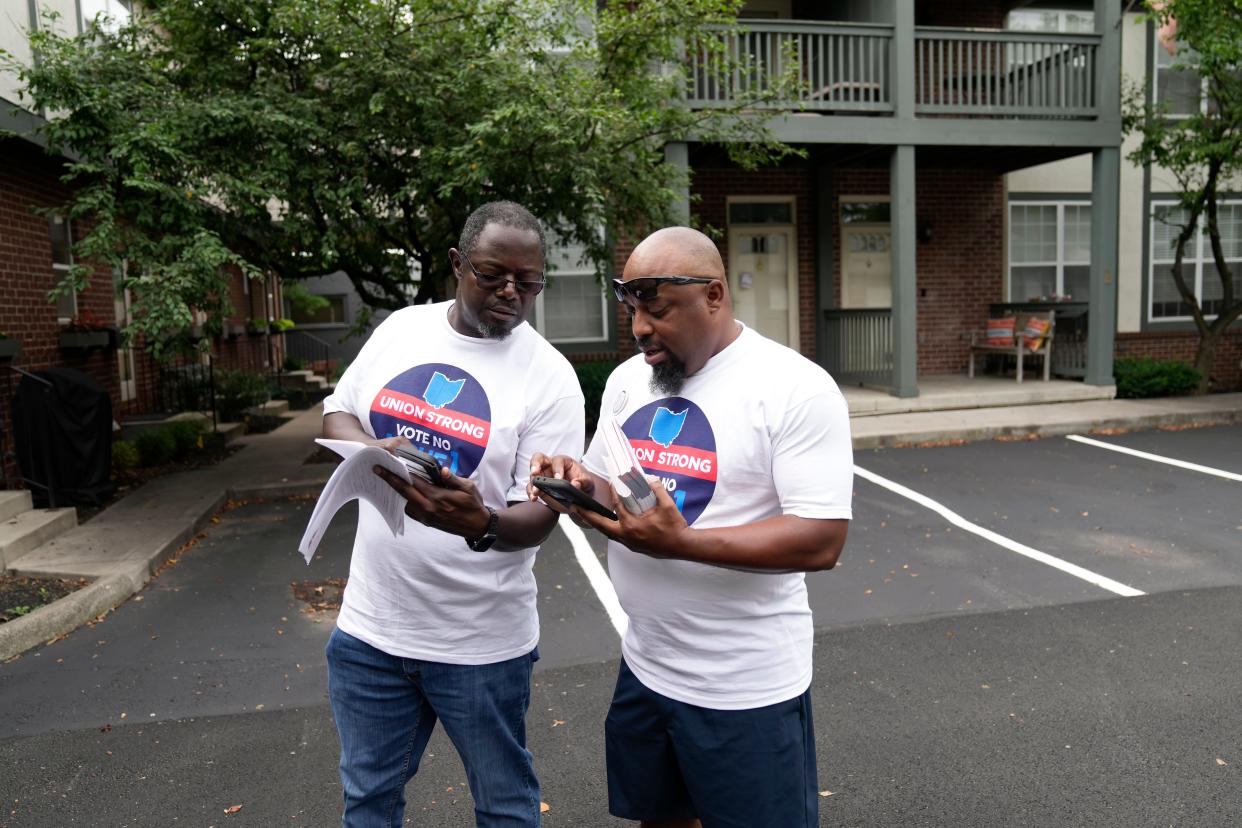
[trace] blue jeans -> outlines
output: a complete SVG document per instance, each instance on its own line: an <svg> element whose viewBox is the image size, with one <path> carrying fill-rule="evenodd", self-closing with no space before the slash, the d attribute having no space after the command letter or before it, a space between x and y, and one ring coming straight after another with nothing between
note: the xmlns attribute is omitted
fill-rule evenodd
<svg viewBox="0 0 1242 828"><path fill-rule="evenodd" d="M479 828L498 826L540 826L540 789L526 745L525 716L529 704L531 670L539 652L488 665L457 665L393 657L336 628L327 645L329 696L341 745L340 773L344 790L344 827L349 828L396 828L402 824L406 785L414 776L438 718L464 763Z"/></svg>

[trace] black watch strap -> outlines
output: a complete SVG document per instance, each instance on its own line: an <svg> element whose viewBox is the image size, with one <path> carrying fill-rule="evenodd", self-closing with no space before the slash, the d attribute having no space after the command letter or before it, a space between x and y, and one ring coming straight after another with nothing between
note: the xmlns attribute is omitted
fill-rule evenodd
<svg viewBox="0 0 1242 828"><path fill-rule="evenodd" d="M489 506L485 506L489 513L488 521L483 535L476 539L466 539L466 543L471 550L476 551L486 551L493 545L496 540L499 520L499 516L496 510Z"/></svg>

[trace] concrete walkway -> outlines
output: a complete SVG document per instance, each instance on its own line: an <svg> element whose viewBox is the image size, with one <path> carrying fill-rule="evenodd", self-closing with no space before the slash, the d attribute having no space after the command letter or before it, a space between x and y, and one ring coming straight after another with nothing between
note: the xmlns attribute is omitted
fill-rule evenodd
<svg viewBox="0 0 1242 828"><path fill-rule="evenodd" d="M216 466L169 475L152 481L81 526L21 557L16 574L49 577L84 577L92 579L91 585L0 627L0 661L63 634L122 603L146 584L158 567L207 524L228 499L276 498L317 493L334 468L333 464L304 464L321 429L321 408L316 405L269 434L246 436L239 441L244 448ZM938 396L930 388L926 398L940 397L940 405L989 406L938 410L916 410L929 400L883 404L898 407L897 413L880 413L877 407L851 401L851 426L856 449L1013 436L1047 436L1104 429L1242 423L1242 393L1141 401L1104 399L1016 404L1006 398L979 393L983 386L978 384ZM996 394L1063 393L1038 382L1024 383L1020 390L997 386ZM1064 383L1078 387L1063 392L1081 395L1081 383Z"/></svg>
<svg viewBox="0 0 1242 828"><path fill-rule="evenodd" d="M0 661L63 634L122 603L145 585L157 568L202 528L227 501L317 494L335 467L331 464L303 464L314 448L312 440L321 433L322 407L314 406L271 433L246 436L237 441L243 448L217 465L158 477L82 525L31 551L16 562L14 574L38 577L92 578L88 586L16 620L0 625Z"/></svg>

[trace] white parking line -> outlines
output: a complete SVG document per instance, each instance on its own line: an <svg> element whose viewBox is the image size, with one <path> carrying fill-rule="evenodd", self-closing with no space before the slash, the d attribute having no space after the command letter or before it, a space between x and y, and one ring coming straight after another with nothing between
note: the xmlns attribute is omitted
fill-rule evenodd
<svg viewBox="0 0 1242 828"><path fill-rule="evenodd" d="M1067 439L1081 443L1106 449L1181 468L1242 482L1242 474L1235 473L1197 464L1166 457L1077 435L1067 435Z"/></svg>
<svg viewBox="0 0 1242 828"><path fill-rule="evenodd" d="M589 543L582 529L573 522L566 513L559 517L559 526L569 540L578 563L583 570L596 593L618 635L623 638L628 625L628 617L622 608L614 588L606 572Z"/></svg>
<svg viewBox="0 0 1242 828"><path fill-rule="evenodd" d="M1045 564L1119 595L1127 597L1142 596L1143 592L1046 553L1020 543L969 521L942 504L895 482L854 465L855 474L938 513L952 524L1005 548Z"/></svg>

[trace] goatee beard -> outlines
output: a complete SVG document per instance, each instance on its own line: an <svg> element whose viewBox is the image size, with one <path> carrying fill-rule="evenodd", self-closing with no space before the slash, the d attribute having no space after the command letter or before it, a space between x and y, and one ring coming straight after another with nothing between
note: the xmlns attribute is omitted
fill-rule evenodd
<svg viewBox="0 0 1242 828"><path fill-rule="evenodd" d="M506 339L512 332L512 327L508 327L499 325L493 325L482 321L478 321L477 328L482 337L499 341Z"/></svg>
<svg viewBox="0 0 1242 828"><path fill-rule="evenodd" d="M649 388L654 393L672 396L680 394L686 379L686 368L685 363L668 351L665 351L665 359L652 367L652 374L649 381Z"/></svg>

